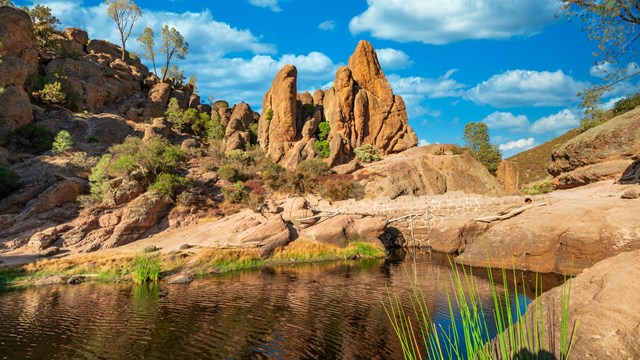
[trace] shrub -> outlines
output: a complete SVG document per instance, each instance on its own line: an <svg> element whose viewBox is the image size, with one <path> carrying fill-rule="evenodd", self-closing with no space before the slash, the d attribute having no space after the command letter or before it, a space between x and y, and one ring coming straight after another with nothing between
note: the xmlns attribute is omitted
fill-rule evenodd
<svg viewBox="0 0 640 360"><path fill-rule="evenodd" d="M39 154L46 151L51 149L53 143L54 135L48 130L44 128L29 124L30 125L25 125L18 128L14 131L14 134L28 141L30 147L27 151L34 154Z"/></svg>
<svg viewBox="0 0 640 360"><path fill-rule="evenodd" d="M358 182L357 182L349 175L342 176L338 175L334 175L319 181L318 191L321 196L332 201L338 201L352 199L362 199L364 192L364 187Z"/></svg>
<svg viewBox="0 0 640 360"><path fill-rule="evenodd" d="M640 93L634 95L621 100L617 102L614 106L612 110L613 114L617 116L618 115L622 114L634 109L640 105Z"/></svg>
<svg viewBox="0 0 640 360"><path fill-rule="evenodd" d="M253 160L250 154L245 151L238 149L234 149L236 150L229 151L226 156L226 163L230 165L241 166L248 166L252 164Z"/></svg>
<svg viewBox="0 0 640 360"><path fill-rule="evenodd" d="M104 154L99 160L95 166L91 169L91 173L89 176L90 192L92 196L98 200L102 199L104 195L104 186L108 178L108 169L112 156L109 154Z"/></svg>
<svg viewBox="0 0 640 360"><path fill-rule="evenodd" d="M318 124L318 127L316 133L316 138L321 141L323 140L327 140L330 131L330 127L328 122L324 121Z"/></svg>
<svg viewBox="0 0 640 360"><path fill-rule="evenodd" d="M323 158L328 158L330 154L330 148L329 144L327 140L319 140L315 142L314 146L314 150L317 155Z"/></svg>
<svg viewBox="0 0 640 360"><path fill-rule="evenodd" d="M221 165L216 172L219 178L230 182L235 182L239 181L243 179L243 175L242 174L238 169L231 165Z"/></svg>
<svg viewBox="0 0 640 360"><path fill-rule="evenodd" d="M357 159L363 162L368 163L378 161L381 159L376 148L373 145L367 144L362 146L355 149L354 151Z"/></svg>
<svg viewBox="0 0 640 360"><path fill-rule="evenodd" d="M225 200L232 203L237 204L244 202L249 198L249 194L242 182L237 182L234 186L223 188L222 191Z"/></svg>
<svg viewBox="0 0 640 360"><path fill-rule="evenodd" d="M213 116L211 118L210 126L209 130L208 137L210 140L219 140L223 139L225 134L225 130L221 123L221 119L219 114L217 112L213 112Z"/></svg>
<svg viewBox="0 0 640 360"><path fill-rule="evenodd" d="M211 116L207 113L198 113L191 123L191 131L196 135L202 137L208 137L212 126L211 121ZM186 118L192 115L188 115L185 113Z"/></svg>
<svg viewBox="0 0 640 360"><path fill-rule="evenodd" d="M182 126L183 132L186 128L194 133L195 133L194 129L193 128L195 124L197 128L198 126L199 128L200 116L200 115L196 109L190 108L186 109L183 113L182 120Z"/></svg>
<svg viewBox="0 0 640 360"><path fill-rule="evenodd" d="M316 158L308 159L301 162L297 165L296 170L299 172L307 174L313 177L319 177L328 176L331 172L330 168L323 160Z"/></svg>
<svg viewBox="0 0 640 360"><path fill-rule="evenodd" d="M87 143L95 143L99 142L99 139L95 136L91 136L87 138Z"/></svg>
<svg viewBox="0 0 640 360"><path fill-rule="evenodd" d="M547 180L547 181L540 182L532 185L523 189L522 190L523 193L529 195L536 195L545 194L550 192L554 190L553 186L551 182Z"/></svg>
<svg viewBox="0 0 640 360"><path fill-rule="evenodd" d="M253 145L258 144L259 136L259 123L255 123L250 125L248 130L250 137L250 143Z"/></svg>
<svg viewBox="0 0 640 360"><path fill-rule="evenodd" d="M266 185L270 188L277 191L285 184L285 179L286 169L281 165L270 161L263 165L261 176Z"/></svg>
<svg viewBox="0 0 640 360"><path fill-rule="evenodd" d="M61 130L56 136L52 145L52 153L55 154L65 153L73 147L73 141L71 136L69 132L65 130Z"/></svg>
<svg viewBox="0 0 640 360"><path fill-rule="evenodd" d="M267 121L271 121L273 118L273 110L272 108L268 108L265 114L266 115L266 119Z"/></svg>
<svg viewBox="0 0 640 360"><path fill-rule="evenodd" d="M157 283L159 279L160 259L158 256L150 256L146 254L142 254L135 258L135 270L133 276L134 281L139 284L152 283Z"/></svg>
<svg viewBox="0 0 640 360"><path fill-rule="evenodd" d="M20 178L16 175L8 171L4 166L0 165L0 199L4 198L12 192L19 188L19 182Z"/></svg>
<svg viewBox="0 0 640 360"><path fill-rule="evenodd" d="M172 129L177 132L181 132L183 128L183 119L184 111L180 107L177 98L171 98L167 106L167 110L165 112L165 116L168 122L172 125Z"/></svg>
<svg viewBox="0 0 640 360"><path fill-rule="evenodd" d="M44 103L49 104L59 104L61 105L65 103L66 98L66 94L63 92L62 85L58 80L54 82L45 84L43 88L39 93L40 100Z"/></svg>
<svg viewBox="0 0 640 360"><path fill-rule="evenodd" d="M607 121L611 119L612 115L609 111L599 109L591 110L586 113L584 118L580 119L580 131L583 132L600 125Z"/></svg>
<svg viewBox="0 0 640 360"><path fill-rule="evenodd" d="M155 180L149 188L151 190L156 191L159 195L174 199L173 198L176 196L178 188L180 187L189 181L185 178L176 174L162 173Z"/></svg>

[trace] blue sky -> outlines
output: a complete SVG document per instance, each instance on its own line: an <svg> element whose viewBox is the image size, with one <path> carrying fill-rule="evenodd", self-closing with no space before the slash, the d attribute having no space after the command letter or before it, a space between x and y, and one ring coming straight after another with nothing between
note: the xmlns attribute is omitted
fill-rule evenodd
<svg viewBox="0 0 640 360"><path fill-rule="evenodd" d="M608 64L595 66L594 47L578 24L556 16L560 4L554 0L329 0L313 3L302 0L226 0L191 1L185 0L157 1L139 0L144 16L134 30L128 49L136 50L135 38L144 26L151 26L158 34L163 24L176 27L191 45L188 60L176 62L188 75L196 73L200 93L204 100L210 96L235 103L243 100L259 111L263 94L270 87L273 77L284 64L292 63L299 68L298 91L329 88L338 66L345 64L360 39L367 39L376 48L384 70L395 93L403 96L408 108L410 123L423 143L462 143L462 129L467 122L485 121L489 126L492 139L507 156L542 143L578 125L582 114L576 94L590 84L599 83ZM105 39L119 43L114 23L107 17L104 4L95 0L46 0L38 2L49 6L65 26L77 26L88 30L91 39ZM619 84L604 98L605 108L623 96L638 92L639 82L635 80ZM636 63L627 66L635 70Z"/></svg>

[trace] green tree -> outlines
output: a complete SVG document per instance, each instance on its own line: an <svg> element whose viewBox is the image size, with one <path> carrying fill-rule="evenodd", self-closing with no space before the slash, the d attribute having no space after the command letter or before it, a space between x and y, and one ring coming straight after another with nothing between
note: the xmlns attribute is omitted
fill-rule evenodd
<svg viewBox="0 0 640 360"><path fill-rule="evenodd" d="M182 83L183 82L185 77L184 75L184 71L179 69L179 67L175 64L173 64L168 70L164 67L161 68L161 72L166 75L166 77L174 80L178 83Z"/></svg>
<svg viewBox="0 0 640 360"><path fill-rule="evenodd" d="M42 5L36 5L31 9L24 7L23 8L29 15L32 22L38 48L52 47L57 45L55 41L56 35L61 35L61 31L57 29L60 25L60 21L52 13L50 8Z"/></svg>
<svg viewBox="0 0 640 360"><path fill-rule="evenodd" d="M471 122L465 126L463 136L466 143L470 150L472 156L485 166L489 171L490 173L495 174L499 165L502 160L502 156L497 145L491 143L487 125L482 122L475 123Z"/></svg>
<svg viewBox="0 0 640 360"><path fill-rule="evenodd" d="M157 71L155 59L156 54L155 51L155 35L153 29L146 26L142 33L137 37L137 41L140 45L141 51L140 56L151 61L153 65L154 72L157 76Z"/></svg>
<svg viewBox="0 0 640 360"><path fill-rule="evenodd" d="M184 112L180 106L176 98L171 98L167 106L167 110L165 112L165 116L168 122L172 125L172 129L177 132L182 131L183 125L183 120Z"/></svg>
<svg viewBox="0 0 640 360"><path fill-rule="evenodd" d="M13 5L12 1L8 0L0 0L0 6L7 6L14 7L14 3Z"/></svg>
<svg viewBox="0 0 640 360"><path fill-rule="evenodd" d="M161 43L159 53L166 55L166 62L163 73L162 80L165 80L170 67L170 63L173 58L180 59L185 59L189 52L189 44L184 39L180 32L173 27L169 28L168 25L164 25L161 34Z"/></svg>
<svg viewBox="0 0 640 360"><path fill-rule="evenodd" d="M134 1L130 0L105 0L108 15L113 19L116 24L121 39L122 47L122 60L125 60L126 47L126 43L130 35L136 21L142 17L142 11Z"/></svg>
<svg viewBox="0 0 640 360"><path fill-rule="evenodd" d="M73 140L69 132L65 130L61 130L56 136L53 143L52 148L52 154L58 154L66 152L73 147Z"/></svg>

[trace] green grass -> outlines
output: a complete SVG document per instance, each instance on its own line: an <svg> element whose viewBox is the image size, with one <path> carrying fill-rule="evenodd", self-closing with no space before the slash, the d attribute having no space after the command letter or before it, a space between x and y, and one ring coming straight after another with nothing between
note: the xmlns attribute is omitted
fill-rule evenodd
<svg viewBox="0 0 640 360"><path fill-rule="evenodd" d="M135 258L135 267L132 275L135 282L139 284L152 283L157 283L159 279L160 267L160 262L161 260L159 256L150 256L145 253L145 254L140 255Z"/></svg>
<svg viewBox="0 0 640 360"><path fill-rule="evenodd" d="M427 302L420 286L407 275L411 284L410 307L405 308L398 294L391 294L388 290L388 299L383 300L384 307L402 347L404 359L436 359L511 359L518 358L520 350L527 349L534 359L547 355L542 355L549 347L546 333L553 324L546 324L543 306L538 300L534 302L533 313L525 315L519 295L527 295L523 280L522 292L519 293L516 272L513 272L514 296L512 301L506 270L502 270L503 283L499 286L494 281L491 269L488 269L492 301L494 308L493 314L485 314L479 292L471 270L452 264L451 291L447 292L450 328L437 327L431 320ZM570 280L563 285L563 294L559 351L561 360L568 359L573 342L577 324L570 325L568 313L570 297ZM493 318L498 334L491 345L490 339L488 319ZM536 276L535 298L540 294L541 284ZM460 318L459 324L455 319Z"/></svg>

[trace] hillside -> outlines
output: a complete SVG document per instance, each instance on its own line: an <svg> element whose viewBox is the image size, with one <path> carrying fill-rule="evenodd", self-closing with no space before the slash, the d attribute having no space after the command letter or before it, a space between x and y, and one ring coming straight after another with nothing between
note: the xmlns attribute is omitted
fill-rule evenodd
<svg viewBox="0 0 640 360"><path fill-rule="evenodd" d="M519 185L523 188L529 186L534 183L552 178L547 169L551 161L553 151L580 134L580 129L576 128L562 135L533 148L515 155L507 159L518 164L520 169Z"/></svg>

